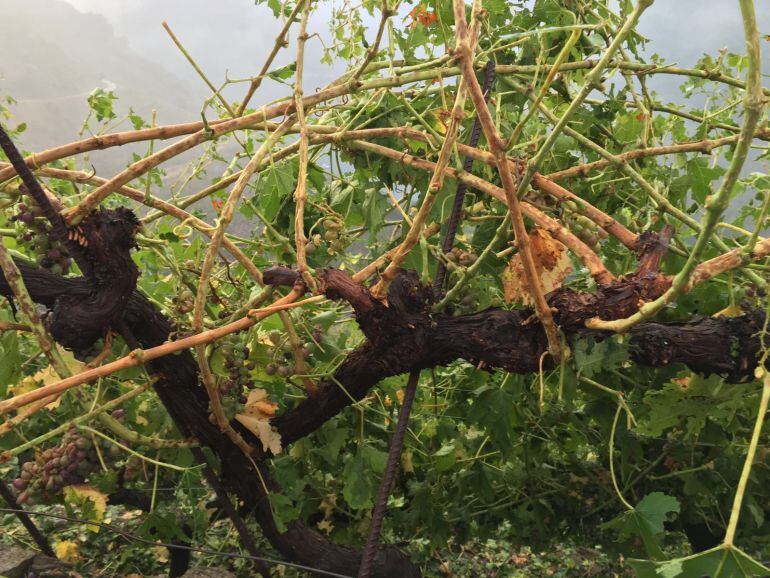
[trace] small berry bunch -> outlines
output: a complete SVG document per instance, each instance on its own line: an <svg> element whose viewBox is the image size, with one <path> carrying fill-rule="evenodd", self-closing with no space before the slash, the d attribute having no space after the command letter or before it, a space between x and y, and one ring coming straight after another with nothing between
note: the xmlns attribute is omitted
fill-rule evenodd
<svg viewBox="0 0 770 578"><path fill-rule="evenodd" d="M50 502L65 486L84 482L99 466L97 451L92 440L85 436L73 426L65 434L59 444L36 455L35 459L23 463L19 477L13 481L12 486L16 496L17 505L26 504L31 505ZM100 445L113 457L120 453L120 449L106 440L100 440Z"/></svg>
<svg viewBox="0 0 770 578"><path fill-rule="evenodd" d="M17 223L18 241L20 248L27 250L35 259L40 266L58 275L66 275L70 269L72 260L61 241L51 241L49 234L52 227L44 217L42 209L28 197L27 201L19 202L17 207L18 211L10 220Z"/></svg>

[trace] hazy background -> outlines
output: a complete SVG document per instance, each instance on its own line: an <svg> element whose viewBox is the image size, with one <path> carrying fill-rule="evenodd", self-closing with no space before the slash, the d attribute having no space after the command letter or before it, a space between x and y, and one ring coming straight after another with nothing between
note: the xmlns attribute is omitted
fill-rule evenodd
<svg viewBox="0 0 770 578"><path fill-rule="evenodd" d="M198 120L203 101L211 94L160 25L165 19L216 86L228 77L241 78L257 74L281 25L266 6L243 0L0 0L0 97L11 95L19 102L12 107L15 122L25 122L28 128L22 139L25 149L38 150L76 139L87 110L86 96L96 87L113 88L119 97L117 111L124 113L129 105L147 119L156 108L159 124ZM665 56L667 62L690 67L705 53L715 55L722 47L743 52L743 32L737 0L658 0L643 15L639 31L650 39L649 50ZM323 45L317 37L308 41L305 88L309 93L343 72L344 62L334 70L319 63ZM93 154L92 159L101 175L108 177L131 159L124 150L119 158L111 151ZM650 84L669 100L682 101L677 87L682 77L653 76ZM289 93L290 88L267 79L251 102L260 105ZM313 15L308 32L326 33L329 8L322 7ZM761 32L770 34L770 1L756 0ZM295 51L293 45L279 54L277 66L294 60ZM763 40L764 71L770 72L770 42ZM242 83L229 91L229 100L238 100L247 86Z"/></svg>

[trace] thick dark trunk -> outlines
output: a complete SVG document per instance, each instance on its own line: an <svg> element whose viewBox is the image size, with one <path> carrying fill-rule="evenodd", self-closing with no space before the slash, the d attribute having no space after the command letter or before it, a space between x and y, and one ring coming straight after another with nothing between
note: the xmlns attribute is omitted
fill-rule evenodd
<svg viewBox="0 0 770 578"><path fill-rule="evenodd" d="M335 544L301 522L290 523L286 532L281 533L276 526L268 501L257 474L239 448L209 422L208 398L198 381L197 365L189 350L152 361L149 370L159 378L154 385L155 390L180 431L193 436L203 445L212 449L221 464L221 478L225 487L236 494L253 512L266 538L285 558L307 566L343 574L356 575L362 555L359 549ZM120 325L124 328L126 341L148 349L166 342L172 330L171 324L146 297L134 290L125 304ZM91 283L83 278L63 278L20 262L19 267L32 299L50 309L54 309L64 296L69 299L87 298L93 294ZM393 546L383 550L377 561L376 576L419 576L419 570L411 564L405 554ZM261 474L271 491L280 491L257 455L254 460L261 466ZM0 293L8 295L9 288L0 274ZM106 329L106 325L99 333L99 338Z"/></svg>
<svg viewBox="0 0 770 578"><path fill-rule="evenodd" d="M461 358L483 369L499 368L518 373L536 372L547 345L545 334L531 311L488 310L469 315L430 314L433 292L420 284L414 272L401 272L391 284L385 304L373 298L367 288L337 270L327 270L320 275L320 288L329 296L350 302L367 341L350 353L331 379L320 383L318 392L273 420L285 446L313 432L355 400L363 398L382 378L447 364ZM154 384L156 392L183 435L191 435L213 451L221 464L221 482L252 510L269 542L286 558L316 568L346 574L356 574L362 558L360 550L332 543L300 522L289 523L286 533L278 530L262 485L249 460L230 439L209 422L209 399L199 383L197 365L189 350L152 361L148 367L159 378ZM119 328L129 346L148 348L165 343L173 327L148 299L132 288L136 278L129 264L127 273L103 269L103 284L82 278L62 278L22 263L18 264L32 298L67 319L73 332L79 331L76 348L88 346L111 326ZM631 342L633 357L638 363L657 366L680 362L701 373L719 373L736 382L750 376L757 362L759 343L755 335L762 326L763 316L758 312L736 318L699 318L680 324L645 323L633 328ZM565 334L585 334L584 321L595 316L610 320L633 313L642 301L657 297L669 284L656 270L665 248L665 235L648 237L641 246L639 271L591 294L560 290L549 296L550 304L558 310L555 317ZM381 549L376 560L375 576L419 576L419 572L399 549L391 547ZM293 284L297 275L283 267L265 272L266 281L276 284ZM280 491L270 477L261 452L255 448L253 456L270 491ZM130 241L118 246L123 256L113 262L127 264ZM258 448L262 445L237 424L232 424ZM58 335L57 340L72 347L72 337ZM0 275L0 293L8 295L9 288Z"/></svg>
<svg viewBox="0 0 770 578"><path fill-rule="evenodd" d="M287 532L281 533L277 528L269 504L258 475L240 449L208 419L210 413L207 395L198 382L197 364L188 350L178 354L158 359L150 363L150 370L161 378L155 384L155 390L174 421L184 434L193 436L215 453L221 465L221 480L226 489L236 494L252 511L268 541L287 559L312 567L344 574L355 574L360 564L361 550L335 544L301 522L293 522L287 525ZM135 292L129 301L123 320L132 335L144 349L166 342L171 330L170 324L145 297ZM419 572L402 552L395 548L389 548L377 568L377 576L418 576ZM253 455L254 460L260 467L260 472L270 491L280 492L280 488L273 482L259 455ZM250 435L234 423L244 436Z"/></svg>
<svg viewBox="0 0 770 578"><path fill-rule="evenodd" d="M272 420L285 446L311 433L356 400L361 400L375 384L387 377L447 364L461 358L480 368L504 370L515 373L537 372L547 344L545 333L531 311L491 309L469 315L429 315L430 298L413 273L403 272L390 287L386 305L361 292L362 285L352 289L353 281L336 269L321 272L321 289L330 297L347 299L356 313L356 318L368 340L351 352L330 379L319 383L317 393ZM750 379L756 366L760 344L756 335L763 325L763 315L756 311L739 317L697 317L685 323L641 323L632 330L630 344L633 360L643 365L662 366L678 362L702 374L719 373L732 383ZM660 295L668 286L667 278L645 268L651 264L658 265L645 254L639 272L593 293L560 290L549 295L549 303L559 311L555 316L564 332L603 338L607 335L586 330L584 324L590 318L616 319L635 312L640 303ZM297 276L283 267L265 271L266 283L294 284Z"/></svg>

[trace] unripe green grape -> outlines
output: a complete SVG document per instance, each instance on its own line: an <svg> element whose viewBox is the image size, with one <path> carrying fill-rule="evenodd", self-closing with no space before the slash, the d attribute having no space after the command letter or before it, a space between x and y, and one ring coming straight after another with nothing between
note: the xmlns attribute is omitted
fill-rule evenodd
<svg viewBox="0 0 770 578"><path fill-rule="evenodd" d="M324 228L328 231L338 231L342 228L342 224L337 221L333 219L328 218L323 221Z"/></svg>

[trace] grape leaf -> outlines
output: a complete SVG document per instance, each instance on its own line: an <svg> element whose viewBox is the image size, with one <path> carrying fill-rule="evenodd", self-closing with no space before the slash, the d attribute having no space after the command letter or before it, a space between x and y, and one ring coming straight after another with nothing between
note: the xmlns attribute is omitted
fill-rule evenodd
<svg viewBox="0 0 770 578"><path fill-rule="evenodd" d="M359 448L355 455L346 465L344 470L345 482L343 489L343 496L348 504L355 509L371 508L373 504L373 497L378 477L371 474L381 474L384 470L387 458L387 454L370 446L364 445Z"/></svg>
<svg viewBox="0 0 770 578"><path fill-rule="evenodd" d="M663 553L660 547L657 536L663 532L664 528L663 524L671 513L679 513L680 505L678 500L661 492L653 492L644 497L634 509L625 512L602 526L613 529L618 532L619 539L623 541L635 535L640 537L649 555L656 559L663 559Z"/></svg>
<svg viewBox="0 0 770 578"><path fill-rule="evenodd" d="M744 578L770 576L770 569L756 561L737 548L722 545L689 557L675 559L663 562L656 562L649 560L641 560L631 559L627 562L636 571L636 575L640 578L700 578L706 576L714 578Z"/></svg>

